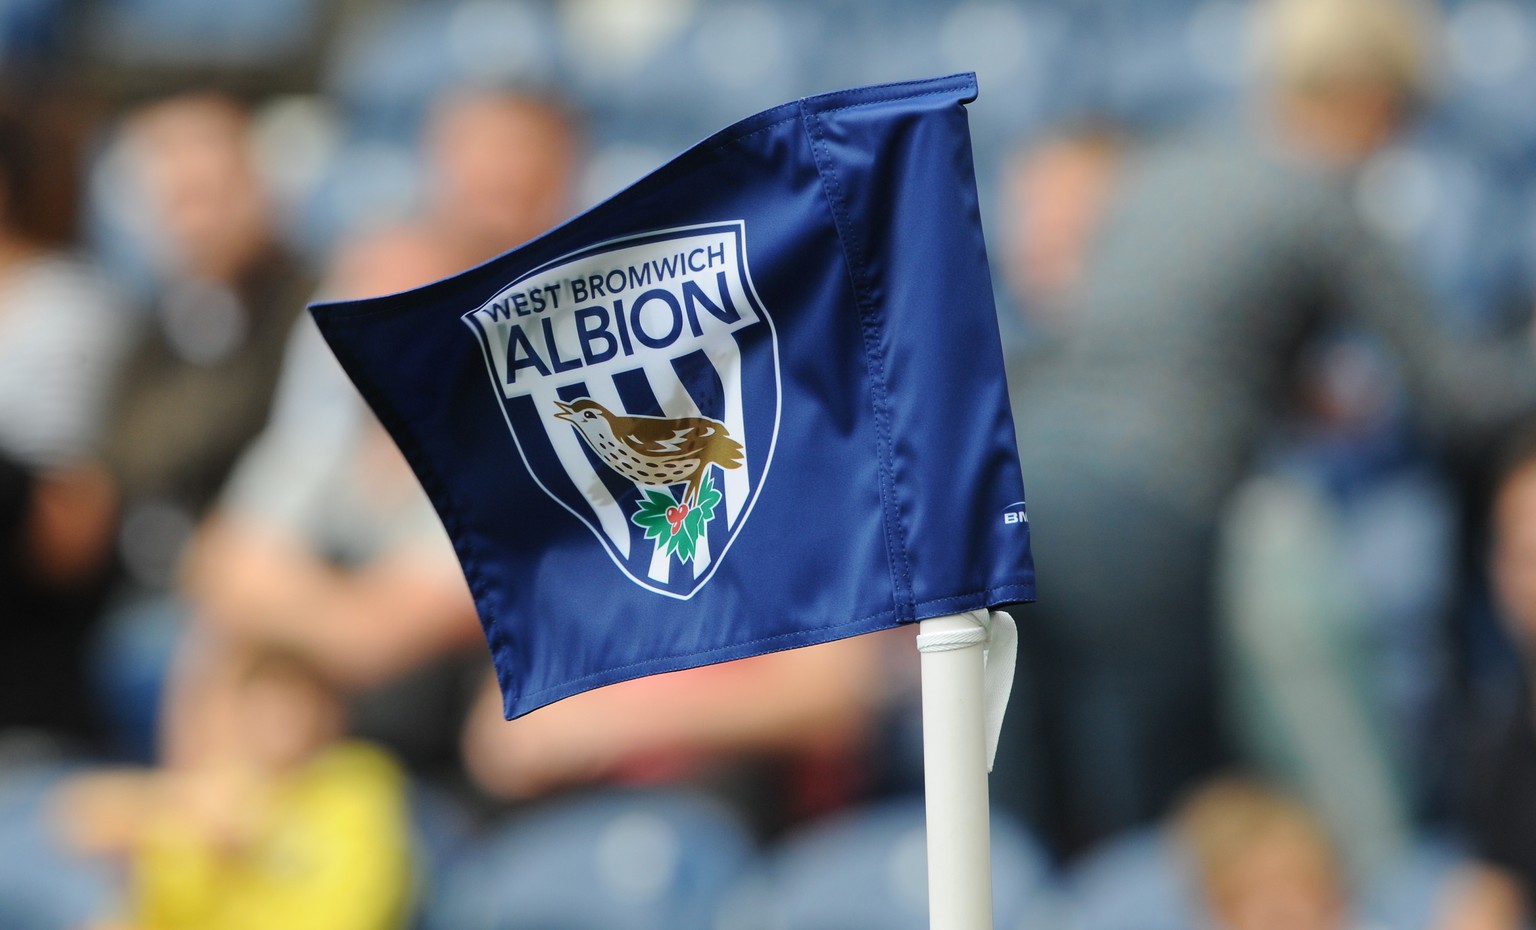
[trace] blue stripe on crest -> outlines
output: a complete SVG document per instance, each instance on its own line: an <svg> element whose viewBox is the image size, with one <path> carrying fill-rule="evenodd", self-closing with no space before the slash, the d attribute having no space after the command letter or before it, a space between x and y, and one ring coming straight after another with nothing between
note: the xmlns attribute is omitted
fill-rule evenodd
<svg viewBox="0 0 1536 930"><path fill-rule="evenodd" d="M625 407L625 413L640 416L663 416L664 413L644 370L638 368L616 373L611 377Z"/></svg>
<svg viewBox="0 0 1536 930"><path fill-rule="evenodd" d="M723 383L706 353L700 350L672 360L672 366L694 403L705 416L722 421L725 415L725 396Z"/></svg>

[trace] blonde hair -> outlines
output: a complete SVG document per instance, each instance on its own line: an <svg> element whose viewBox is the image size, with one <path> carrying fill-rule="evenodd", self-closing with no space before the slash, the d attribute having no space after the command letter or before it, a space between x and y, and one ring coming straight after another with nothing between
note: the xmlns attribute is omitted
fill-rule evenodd
<svg viewBox="0 0 1536 930"><path fill-rule="evenodd" d="M1259 69L1278 90L1294 93L1326 93L1354 83L1374 83L1388 86L1416 101L1433 97L1440 83L1440 25L1437 11L1425 0L1268 0L1258 17L1255 39Z"/></svg>
<svg viewBox="0 0 1536 930"><path fill-rule="evenodd" d="M1228 869L1256 845L1277 841L1297 843L1312 854L1325 871L1336 874L1339 866L1333 843L1322 825L1307 806L1295 799L1251 778L1230 776L1214 780L1198 790L1185 801L1176 817L1176 831L1191 856L1197 872L1208 889L1219 886Z"/></svg>

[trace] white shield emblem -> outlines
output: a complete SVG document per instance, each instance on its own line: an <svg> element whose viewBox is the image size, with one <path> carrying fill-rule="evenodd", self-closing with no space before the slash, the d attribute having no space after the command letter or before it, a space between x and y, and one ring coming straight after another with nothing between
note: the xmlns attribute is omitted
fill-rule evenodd
<svg viewBox="0 0 1536 930"><path fill-rule="evenodd" d="M523 462L543 490L589 527L618 567L638 584L658 593L687 600L709 580L748 517L771 462L778 429L780 404L776 332L751 283L742 221L660 230L606 241L566 255L522 276L462 318L481 343L492 384Z"/></svg>

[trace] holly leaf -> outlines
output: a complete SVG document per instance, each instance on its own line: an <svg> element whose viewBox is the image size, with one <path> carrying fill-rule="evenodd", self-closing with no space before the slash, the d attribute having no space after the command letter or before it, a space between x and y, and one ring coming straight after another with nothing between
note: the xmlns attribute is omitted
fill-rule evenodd
<svg viewBox="0 0 1536 930"><path fill-rule="evenodd" d="M638 513L631 518L633 522L645 530L644 539L664 539L670 535L670 525L663 515L659 518L649 517Z"/></svg>
<svg viewBox="0 0 1536 930"><path fill-rule="evenodd" d="M671 526L666 516L668 509L676 506L676 501L667 491L655 489L645 489L641 497L639 508L631 517L631 522L645 530L645 538L667 540L671 535Z"/></svg>
<svg viewBox="0 0 1536 930"><path fill-rule="evenodd" d="M684 518L682 522L679 535L687 535L692 542L696 544L698 537L703 533L703 514L696 508L691 510Z"/></svg>
<svg viewBox="0 0 1536 930"><path fill-rule="evenodd" d="M721 500L723 495L715 489L711 471L706 473L705 478L701 484L694 510L690 512L690 517L694 513L698 513L702 522L706 523L714 518L714 510Z"/></svg>
<svg viewBox="0 0 1536 930"><path fill-rule="evenodd" d="M671 537L670 544L673 553L677 554L684 562L692 561L696 553L697 535L690 529L689 520L693 515L693 511L684 520L680 531Z"/></svg>

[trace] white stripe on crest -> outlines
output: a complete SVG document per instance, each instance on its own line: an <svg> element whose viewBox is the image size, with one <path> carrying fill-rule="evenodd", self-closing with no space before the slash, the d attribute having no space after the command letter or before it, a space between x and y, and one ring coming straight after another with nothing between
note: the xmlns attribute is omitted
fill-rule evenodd
<svg viewBox="0 0 1536 930"><path fill-rule="evenodd" d="M617 502L586 456L585 443L572 424L556 417L558 395L554 389L539 387L532 394L538 416L557 456L576 488L594 512L603 531L624 559L629 557L631 542L629 524ZM605 399L594 398L607 406Z"/></svg>
<svg viewBox="0 0 1536 930"><path fill-rule="evenodd" d="M742 445L744 462L736 469L721 469L728 528L733 530L750 494L750 461L746 453L749 446L749 438L746 434L741 388L741 358L736 338L724 338L710 342L704 349L723 385L725 407L723 420L731 437Z"/></svg>

